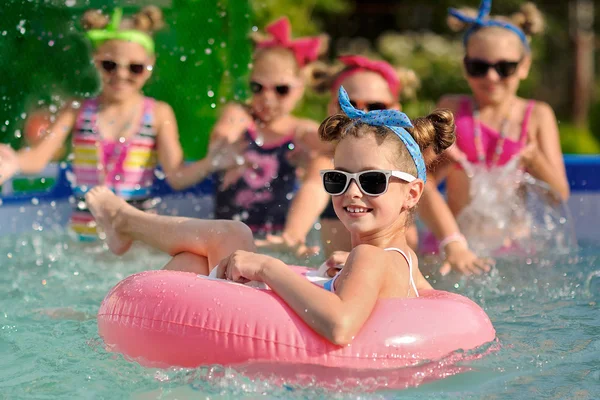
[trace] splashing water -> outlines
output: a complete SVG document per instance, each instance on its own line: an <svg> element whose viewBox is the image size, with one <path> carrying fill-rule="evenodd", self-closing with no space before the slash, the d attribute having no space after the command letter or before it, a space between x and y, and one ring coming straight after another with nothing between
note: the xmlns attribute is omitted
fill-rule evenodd
<svg viewBox="0 0 600 400"><path fill-rule="evenodd" d="M408 372L403 370L387 372L378 378L360 378L362 372L346 373L337 386L324 388L319 385L319 374L326 373L317 368L300 366L286 371L297 375L293 381L267 375L259 379L249 379L244 374L244 367L237 369L210 366L194 369L149 369L124 359L121 355L107 352L99 336L95 319L99 304L110 289L127 275L146 269L159 269L169 258L139 246L123 257L114 257L100 244L84 244L72 241L65 233L48 229L41 233L0 237L0 255L3 271L0 277L0 358L0 385L6 398L93 398L182 399L213 398L232 399L265 397L292 399L321 398L358 399L425 399L480 398L494 395L506 399L563 397L578 393L579 398L593 398L600 386L600 309L597 304L599 276L600 246L590 246L585 252L549 259L538 256L525 259L516 256L499 261L492 273L484 277L467 279L453 276L431 281L435 287L461 293L476 301L486 310L497 330L500 348L497 352L459 364L455 375L433 382L416 380L417 388L381 390L381 386ZM439 363L431 363L432 371L439 367ZM26 211L35 212L32 205ZM310 260L316 265L322 260ZM284 368L276 365L272 369Z"/></svg>
<svg viewBox="0 0 600 400"><path fill-rule="evenodd" d="M484 165L473 165L462 159L463 166L470 179L470 195L471 201L456 218L461 231L467 239L471 248L481 255L496 255L500 252L518 252L526 254L533 254L551 249L558 252L566 252L577 246L567 205L558 199L548 185L537 180L519 168L519 158L515 157L504 166L488 167Z"/></svg>

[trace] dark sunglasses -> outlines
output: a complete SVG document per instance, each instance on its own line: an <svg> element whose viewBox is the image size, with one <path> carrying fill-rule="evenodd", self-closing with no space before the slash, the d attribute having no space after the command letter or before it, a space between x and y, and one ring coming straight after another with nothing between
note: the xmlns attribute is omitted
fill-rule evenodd
<svg viewBox="0 0 600 400"><path fill-rule="evenodd" d="M465 57L464 63L467 74L472 77L483 77L487 75L489 69L492 68L496 71L501 78L506 78L514 75L521 60L517 61L502 61L492 64L482 60Z"/></svg>
<svg viewBox="0 0 600 400"><path fill-rule="evenodd" d="M349 186L352 179L354 179L362 193L369 196L378 196L387 192L389 184L389 179L393 176L407 182L415 181L415 177L405 172L388 170L370 170L357 173L350 173L339 170L320 170L324 188L327 193L333 196L341 195L346 191Z"/></svg>
<svg viewBox="0 0 600 400"><path fill-rule="evenodd" d="M369 103L365 102L357 101L350 99L350 102L352 106L356 108L361 110L372 111L389 109L390 105L387 104L382 102L375 102Z"/></svg>
<svg viewBox="0 0 600 400"><path fill-rule="evenodd" d="M138 63L124 64L118 64L117 62L110 60L103 60L99 62L102 68L102 69L108 73L112 73L116 72L117 68L120 66L125 67L131 73L135 75L140 75L146 70L151 70L152 68L151 66L147 66L143 64Z"/></svg>
<svg viewBox="0 0 600 400"><path fill-rule="evenodd" d="M272 87L279 96L286 96L290 93L291 87L290 85L277 85L273 87ZM260 94L263 90L268 88L268 86L262 84L255 81L251 81L250 84L250 88L253 94Z"/></svg>

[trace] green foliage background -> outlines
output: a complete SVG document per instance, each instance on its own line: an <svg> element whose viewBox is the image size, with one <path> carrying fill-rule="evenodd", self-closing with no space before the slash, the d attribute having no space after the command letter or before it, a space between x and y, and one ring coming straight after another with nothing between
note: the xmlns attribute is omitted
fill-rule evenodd
<svg viewBox="0 0 600 400"><path fill-rule="evenodd" d="M337 44L346 36L364 36L368 54L415 70L421 80L421 88L414 99L403 99L404 108L411 116L430 112L439 97L447 93L469 93L461 69L460 35L450 33L445 24L446 11L449 6L477 6L480 0L426 0L395 3L387 17L387 25L369 25L368 18L353 11L356 2L348 0L25 0L4 0L0 9L0 100L0 141L19 146L24 117L39 105L57 104L73 96L90 97L98 91L98 79L89 57L89 48L81 34L79 19L87 8L101 8L109 12L116 6L123 6L127 14L146 4L168 4L163 9L168 27L156 35L157 63L153 77L145 89L146 94L171 104L176 113L186 158L196 159L204 155L209 132L217 117L220 106L227 101L244 99L247 95L246 85L251 59L251 48L248 33L285 14L290 18L296 36L328 32L332 37L331 60L342 50ZM548 27L546 35L534 39L534 65L529 79L522 84L519 94L549 102L558 113L564 150L570 152L597 152L600 135L600 102L593 104L589 129L575 129L569 122L569 73L572 69L571 44L567 25L568 3L540 0L536 3L545 14ZM328 96L309 93L296 110L297 114L318 120L325 116ZM506 0L494 2L494 14L509 14L516 11L523 0ZM384 35L393 35L406 46L404 51L392 51L382 44ZM441 45L455 50L440 51Z"/></svg>

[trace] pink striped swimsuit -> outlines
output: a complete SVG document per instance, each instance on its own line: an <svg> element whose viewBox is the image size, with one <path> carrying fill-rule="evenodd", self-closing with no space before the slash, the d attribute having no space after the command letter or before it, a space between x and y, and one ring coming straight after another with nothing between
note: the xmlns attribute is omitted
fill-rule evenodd
<svg viewBox="0 0 600 400"><path fill-rule="evenodd" d="M71 218L71 226L81 240L94 240L97 236L93 218L82 200L87 191L96 185L105 185L137 208L146 208L154 180L154 170L157 164L156 147L156 133L153 126L153 116L154 102L152 98L145 97L143 101L143 111L137 132L125 140L114 141L102 138L96 124L99 105L97 98L84 101L78 116L73 133L73 170L74 174L73 191L77 199L75 208Z"/></svg>

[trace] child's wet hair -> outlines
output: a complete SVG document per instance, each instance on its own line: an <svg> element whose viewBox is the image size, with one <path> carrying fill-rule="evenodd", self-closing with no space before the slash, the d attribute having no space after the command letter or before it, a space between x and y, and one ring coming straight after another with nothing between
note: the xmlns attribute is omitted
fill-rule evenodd
<svg viewBox="0 0 600 400"><path fill-rule="evenodd" d="M545 28L544 16L534 3L530 2L522 4L519 11L509 16L492 16L491 19L510 23L523 31L527 38L531 39L531 37L542 33ZM450 15L447 20L448 25L451 30L458 32L465 30L469 25ZM478 11L471 8L462 8L458 10L464 14L474 17L477 16ZM478 32L492 29L509 31L505 29L497 27L483 27L478 29Z"/></svg>
<svg viewBox="0 0 600 400"><path fill-rule="evenodd" d="M322 94L328 93L335 88L333 86L341 75L355 68L338 64L329 64L324 62L318 61L306 67L307 85L316 92ZM417 90L420 86L421 82L418 76L414 70L404 67L392 65L400 81L400 98L413 98Z"/></svg>
<svg viewBox="0 0 600 400"><path fill-rule="evenodd" d="M149 34L151 34L159 30L164 27L164 19L163 14L160 8L155 6L146 6L133 16L123 19L123 25L127 26L127 29L134 29ZM81 24L85 30L100 29L106 28L110 21L110 17L97 9L93 9L85 12L81 19Z"/></svg>
<svg viewBox="0 0 600 400"><path fill-rule="evenodd" d="M389 140L393 140L397 148L397 165L400 170L410 173L416 176L417 172L416 166L407 148L397 135L390 129L384 126L373 126L350 118L344 114L340 113L326 118L319 127L319 135L321 140L329 142L338 142L347 137L363 137L370 134L375 136L380 143ZM444 109L439 109L424 117L420 117L412 120L413 128L405 128L412 135L422 152L431 148L436 154L440 154L454 143L456 138L454 116L450 110Z"/></svg>

